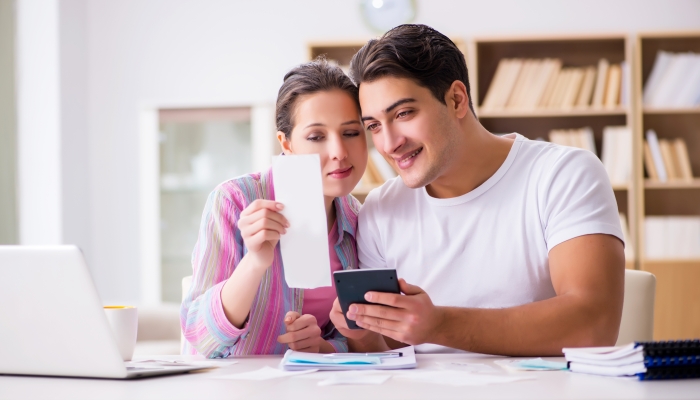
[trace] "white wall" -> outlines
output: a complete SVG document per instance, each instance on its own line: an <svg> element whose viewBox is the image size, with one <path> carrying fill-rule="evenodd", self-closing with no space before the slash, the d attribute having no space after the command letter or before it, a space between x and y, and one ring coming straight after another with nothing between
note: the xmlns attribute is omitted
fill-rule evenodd
<svg viewBox="0 0 700 400"><path fill-rule="evenodd" d="M59 35L58 0L18 0L16 6L17 140L18 144L17 162L18 170L19 238L21 244L34 245L47 245L60 244L62 240L62 198L60 140L59 59Z"/></svg>
<svg viewBox="0 0 700 400"><path fill-rule="evenodd" d="M269 104L273 102L284 72L307 58L306 42L364 39L375 35L362 24L358 0L248 1L218 0L135 0L109 1L95 0L87 2L87 87L89 103L85 111L89 136L89 228L91 261L99 289L105 301L139 301L139 258L143 249L139 248L139 109L142 104L174 103L225 104ZM595 0L585 1L533 0L468 1L420 0L417 22L429 24L453 37L511 34L597 32L632 32L656 30L700 29L700 2L691 0Z"/></svg>

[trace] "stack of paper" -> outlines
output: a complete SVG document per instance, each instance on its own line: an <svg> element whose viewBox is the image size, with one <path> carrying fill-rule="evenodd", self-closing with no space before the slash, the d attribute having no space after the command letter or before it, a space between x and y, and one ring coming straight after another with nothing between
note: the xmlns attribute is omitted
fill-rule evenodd
<svg viewBox="0 0 700 400"><path fill-rule="evenodd" d="M569 348L564 348L563 351L566 359L569 363L569 369L573 372L577 372L600 375L613 376L628 376L646 372L642 347L635 347L634 343L625 346L613 347Z"/></svg>
<svg viewBox="0 0 700 400"><path fill-rule="evenodd" d="M281 368L288 371L301 371L309 369L320 370L332 370L336 371L349 370L377 370L408 369L416 367L415 351L412 345L404 348L391 351L382 354L401 353L399 357L395 356L389 357L354 353L340 354L336 356L325 354L306 353L287 350L280 364Z"/></svg>

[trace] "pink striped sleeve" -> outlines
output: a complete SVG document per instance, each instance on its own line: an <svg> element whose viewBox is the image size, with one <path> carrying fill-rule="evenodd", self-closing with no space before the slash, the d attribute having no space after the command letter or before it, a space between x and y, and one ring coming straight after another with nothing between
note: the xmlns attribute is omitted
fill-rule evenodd
<svg viewBox="0 0 700 400"><path fill-rule="evenodd" d="M229 181L216 189L209 197L204 210L197 243L192 256L193 270L192 285L181 306L181 327L188 346L194 348L198 353L210 358L225 357L232 353L234 345L247 333L248 325L239 330L229 322L224 313L221 301L221 290L226 281L240 261L243 253L243 243L236 225L241 210L232 199L235 195L235 184Z"/></svg>

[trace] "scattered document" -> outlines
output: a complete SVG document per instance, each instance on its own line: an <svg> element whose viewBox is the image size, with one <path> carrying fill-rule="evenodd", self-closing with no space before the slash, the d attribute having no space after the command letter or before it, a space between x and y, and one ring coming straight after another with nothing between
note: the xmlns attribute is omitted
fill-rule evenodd
<svg viewBox="0 0 700 400"><path fill-rule="evenodd" d="M252 371L240 373L221 375L217 375L210 377L213 379L248 380L257 381L262 381L310 373L318 371L317 369L307 369L307 370L291 372L265 366L260 369Z"/></svg>
<svg viewBox="0 0 700 400"><path fill-rule="evenodd" d="M133 367L154 366L163 366L188 367L195 366L202 367L217 368L230 366L238 363L238 361L227 360L223 361L209 360L194 360L190 361L174 360L157 360L153 359L149 360L126 362L127 366Z"/></svg>
<svg viewBox="0 0 700 400"><path fill-rule="evenodd" d="M396 375L395 379L401 379L410 380L423 383L431 383L455 386L479 386L491 384L506 383L514 382L524 380L535 379L535 377L525 375L521 376L505 375L488 375L480 373L474 373L459 371L452 371L440 370L438 371L421 371L420 373Z"/></svg>
<svg viewBox="0 0 700 400"><path fill-rule="evenodd" d="M336 373L324 380L318 382L318 386L347 385L377 385L382 384L392 377L391 375L385 374L381 375L373 374L350 374L346 373Z"/></svg>
<svg viewBox="0 0 700 400"><path fill-rule="evenodd" d="M287 350L280 364L281 369L292 371L301 371L309 369L338 371L361 370L377 370L410 369L416 367L416 362L415 351L413 345L403 348L384 353L387 354L401 353L402 357L379 357L367 355L347 353L347 357L332 358L317 354L298 352L291 350Z"/></svg>
<svg viewBox="0 0 700 400"><path fill-rule="evenodd" d="M504 360L499 360L493 361L497 364L508 370L515 371L559 371L568 369L566 362L557 362L544 360L541 358L534 358L536 359L520 360L512 360L508 359Z"/></svg>
<svg viewBox="0 0 700 400"><path fill-rule="evenodd" d="M467 372L478 373L495 373L499 371L489 365L480 363L456 362L438 362L436 363L440 368L448 370L455 370Z"/></svg>
<svg viewBox="0 0 700 400"><path fill-rule="evenodd" d="M280 240L280 245L286 282L289 287L309 289L332 286L328 245L327 222L325 213L320 162L318 154L311 155L288 155L273 157L272 169L276 200L285 206L281 212L287 219L290 226Z"/></svg>

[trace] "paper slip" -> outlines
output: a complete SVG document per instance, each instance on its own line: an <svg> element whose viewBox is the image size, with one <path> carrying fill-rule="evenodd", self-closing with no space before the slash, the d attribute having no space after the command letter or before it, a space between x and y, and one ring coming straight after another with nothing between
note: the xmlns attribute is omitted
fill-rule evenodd
<svg viewBox="0 0 700 400"><path fill-rule="evenodd" d="M238 363L238 361L218 361L212 360L208 361L200 360L195 361L165 360L144 360L142 361L134 361L126 363L128 367L129 366L141 367L145 365L168 366L185 367L196 366L214 368L218 368L233 365Z"/></svg>
<svg viewBox="0 0 700 400"><path fill-rule="evenodd" d="M520 360L515 360L507 359L494 361L496 364L508 370L517 371L553 371L568 370L567 363L565 362L557 362L544 360L541 358L534 358L536 359Z"/></svg>
<svg viewBox="0 0 700 400"><path fill-rule="evenodd" d="M355 374L345 374L337 373L332 376L322 381L318 382L318 386L347 385L377 385L382 384L388 380L392 376L387 374L383 375Z"/></svg>
<svg viewBox="0 0 700 400"><path fill-rule="evenodd" d="M319 154L311 155L288 155L273 157L272 169L276 201L285 205L281 212L287 219L290 225L285 234L281 236L280 245L285 277L288 286L292 288L314 288L332 286L328 245L327 221L325 211Z"/></svg>
<svg viewBox="0 0 700 400"><path fill-rule="evenodd" d="M402 379L425 383L431 383L455 386L479 386L491 384L507 383L531 379L536 379L532 376L493 375L480 374L458 371L448 371L442 370L440 371L427 371L411 374L398 375L393 378L398 379Z"/></svg>
<svg viewBox="0 0 700 400"><path fill-rule="evenodd" d="M416 367L415 349L412 345L407 347L393 350L392 353L396 352L400 352L404 355L401 357L379 358L380 364L373 363L376 357L357 355L358 359L364 358L369 361L364 363L340 364L335 360L314 354L297 352L288 349L280 364L281 369L292 371L301 371L309 369L341 371L358 370L379 370L408 369ZM324 359L327 362L323 363Z"/></svg>
<svg viewBox="0 0 700 400"><path fill-rule="evenodd" d="M485 364L478 363L456 362L435 362L440 368L448 370L455 370L467 372L480 373L496 373L499 371L492 366Z"/></svg>
<svg viewBox="0 0 700 400"><path fill-rule="evenodd" d="M316 369L310 369L302 371L290 372L266 366L257 370L247 372L231 374L210 376L212 379L248 380L259 381L268 380L316 372Z"/></svg>

